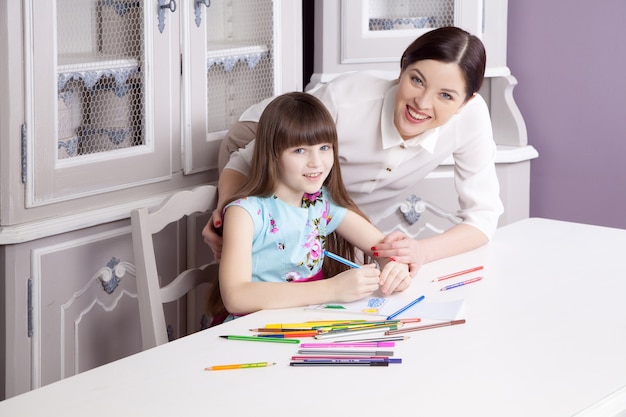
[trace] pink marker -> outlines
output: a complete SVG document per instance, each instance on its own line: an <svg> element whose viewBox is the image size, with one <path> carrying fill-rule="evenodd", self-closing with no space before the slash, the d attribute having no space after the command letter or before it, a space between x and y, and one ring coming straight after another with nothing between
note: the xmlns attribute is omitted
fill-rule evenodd
<svg viewBox="0 0 626 417"><path fill-rule="evenodd" d="M365 347L394 347L396 342L390 341L386 342L360 342L350 343L346 342L326 343L302 343L300 346L303 348L341 348L348 347L352 348Z"/></svg>

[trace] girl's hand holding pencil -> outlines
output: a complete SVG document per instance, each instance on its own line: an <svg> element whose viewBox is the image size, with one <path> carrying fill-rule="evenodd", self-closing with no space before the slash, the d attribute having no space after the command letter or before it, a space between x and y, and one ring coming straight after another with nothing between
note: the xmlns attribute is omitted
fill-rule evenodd
<svg viewBox="0 0 626 417"><path fill-rule="evenodd" d="M375 264L369 264L362 267L352 269L342 272L329 280L334 286L333 293L337 296L336 302L351 302L359 300L370 295L379 289L379 284L381 271L377 269Z"/></svg>

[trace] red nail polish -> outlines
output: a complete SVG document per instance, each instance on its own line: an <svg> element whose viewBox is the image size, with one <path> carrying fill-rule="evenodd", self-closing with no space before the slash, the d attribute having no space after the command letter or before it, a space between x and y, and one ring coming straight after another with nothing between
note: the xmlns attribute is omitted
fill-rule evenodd
<svg viewBox="0 0 626 417"><path fill-rule="evenodd" d="M395 262L396 261L395 257L390 257L389 260Z"/></svg>
<svg viewBox="0 0 626 417"><path fill-rule="evenodd" d="M221 225L221 220L220 222L219 220L215 222L215 227L218 227L218 229Z"/></svg>
<svg viewBox="0 0 626 417"><path fill-rule="evenodd" d="M373 256L376 257L378 257L378 255L379 257L378 252L373 252Z"/></svg>
<svg viewBox="0 0 626 417"><path fill-rule="evenodd" d="M376 251L376 247L374 246L372 246L371 249L372 251Z"/></svg>

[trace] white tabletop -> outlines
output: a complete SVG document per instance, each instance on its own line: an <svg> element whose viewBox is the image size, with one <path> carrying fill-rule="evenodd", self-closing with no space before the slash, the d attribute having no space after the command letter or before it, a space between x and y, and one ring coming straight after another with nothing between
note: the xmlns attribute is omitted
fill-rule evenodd
<svg viewBox="0 0 626 417"><path fill-rule="evenodd" d="M328 313L306 311L302 308L262 311L41 388L0 403L0 416L184 416L231 415L237 416L316 415L348 416L399 413L415 416L573 416L626 386L626 230L539 219L528 219L500 228L491 244L466 254L424 265L409 290L397 296L408 301L423 293L430 302L465 299L459 318L466 318L467 324L410 333L411 338L391 348L404 362L380 368L355 367L290 368L289 359L298 349L297 345L224 340L217 336L227 334L251 334L250 328L262 327L267 323L336 318ZM483 264L483 281L442 293L431 281L434 277ZM277 362L276 367L210 372L202 370L208 365L261 361Z"/></svg>

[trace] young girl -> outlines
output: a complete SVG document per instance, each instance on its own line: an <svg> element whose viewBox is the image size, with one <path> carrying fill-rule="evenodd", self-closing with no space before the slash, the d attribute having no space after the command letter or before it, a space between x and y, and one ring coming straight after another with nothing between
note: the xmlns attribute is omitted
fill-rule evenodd
<svg viewBox="0 0 626 417"><path fill-rule="evenodd" d="M219 285L224 306L231 315L235 316L270 308L283 308L331 302L351 302L373 294L386 279L409 281L408 266L389 259L376 259L382 270L371 264L358 268L348 268L336 261L324 257L324 248L354 261L354 245L368 256L372 255L370 248L383 241L384 235L369 222L353 202L343 186L337 154L337 135L334 121L322 103L310 94L294 92L278 96L265 109L259 121L251 172L248 182L223 210L223 246L220 267Z"/></svg>

